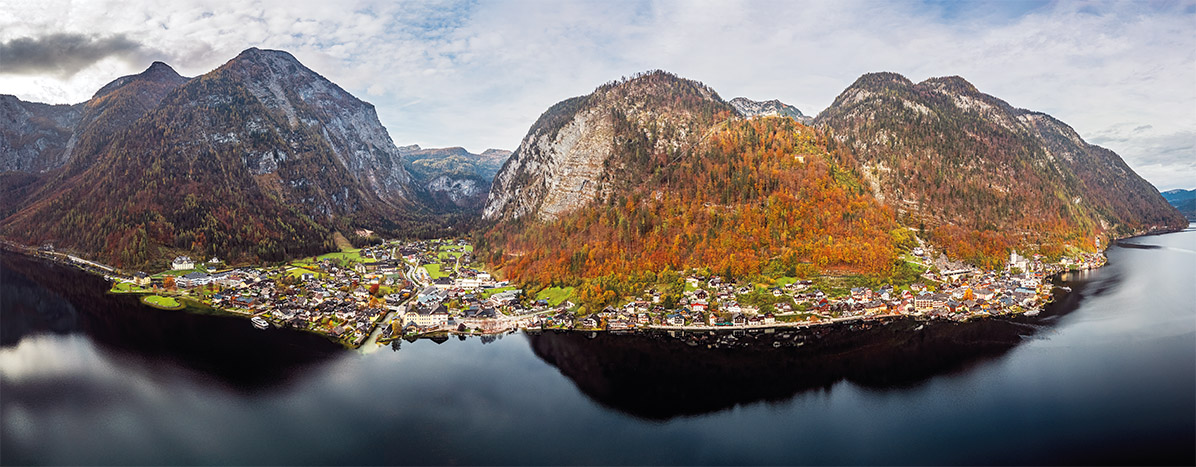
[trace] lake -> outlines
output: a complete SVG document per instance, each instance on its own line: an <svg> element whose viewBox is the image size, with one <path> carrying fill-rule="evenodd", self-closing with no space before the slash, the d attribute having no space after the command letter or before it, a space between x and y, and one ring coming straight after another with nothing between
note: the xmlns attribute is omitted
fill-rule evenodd
<svg viewBox="0 0 1196 467"><path fill-rule="evenodd" d="M1038 316L967 323L898 321L883 325L825 328L801 332L670 335L511 334L499 337L415 341L351 352L315 335L279 329L259 331L243 318L156 310L139 304L135 297L107 295L104 280L75 270L7 253L0 257L0 464L1102 464L1194 464L1196 456L1196 229L1185 232L1128 239L1109 249L1106 268L1059 278L1074 289Z"/></svg>

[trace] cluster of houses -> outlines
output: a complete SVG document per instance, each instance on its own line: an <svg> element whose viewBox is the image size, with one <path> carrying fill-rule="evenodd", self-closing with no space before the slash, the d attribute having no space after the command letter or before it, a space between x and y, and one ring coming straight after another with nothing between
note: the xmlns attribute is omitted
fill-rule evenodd
<svg viewBox="0 0 1196 467"><path fill-rule="evenodd" d="M773 297L767 311L740 302L746 294L757 294L754 284L739 285L726 282L719 277L687 277L688 289L673 309L662 307L659 293L649 293L618 308L612 307L580 318L563 309L545 319L544 325L550 327L623 330L641 327L672 328L685 327L705 329L727 326L774 326L784 322L800 325L809 323L904 315L960 320L975 316L1023 312L1035 313L1044 304L1051 289L1045 278L1065 268L1096 267L1104 263L1104 255L1094 254L1059 263L1045 263L1041 257L1023 258L1013 253L1006 272L984 271L972 268L949 269L925 276L936 284L931 288L918 283L902 290L889 286L876 288L854 287L846 295L833 297L814 287L811 281L798 281L766 289Z"/></svg>
<svg viewBox="0 0 1196 467"><path fill-rule="evenodd" d="M411 286L398 275L401 263L391 258L388 248L377 247L360 250L362 260L347 264L326 259L308 267L314 272L304 272L292 278L287 268L238 268L212 272L196 269L196 262L185 256L176 257L171 265L173 270L184 274L173 275L175 287L189 290L190 295L203 304L226 311L263 317L276 324L325 334L350 344L359 345L390 310L394 310L412 294L410 289L384 296L377 296L369 290L375 284ZM151 278L142 272L133 277L133 283L144 286L151 285ZM207 271L212 271L221 264L216 257L206 263Z"/></svg>
<svg viewBox="0 0 1196 467"><path fill-rule="evenodd" d="M965 268L939 270L923 275L932 286L854 288L832 297L809 281L798 281L762 289L753 284L735 284L718 277L687 277L686 291L666 307L660 292L650 291L624 304L582 316L575 315L572 302L549 308L547 301L528 300L522 292L482 271L468 266L472 261L471 249L465 240L428 240L386 244L360 249L361 261L325 260L293 279L284 269L239 268L208 273L185 255L174 259L171 267L182 274L174 278L177 287L190 289L208 287L208 293L196 295L215 308L267 317L278 324L327 334L357 345L393 310L396 316L382 329L385 336L446 331L495 333L520 328L604 329L609 330L742 327L765 327L904 315L951 319L1038 310L1051 290L1044 278L1065 268L1080 269L1102 266L1105 256L1096 253L1058 263L1045 263L1041 257L1024 258L1013 252L1005 273ZM421 264L444 263L451 257L459 257L450 272L434 280L426 273L413 283L402 277L405 271ZM369 292L371 284L395 285L387 296ZM221 262L213 257L206 270L214 271ZM140 273L134 280L146 284L151 278ZM913 251L920 258L925 259L922 251Z"/></svg>

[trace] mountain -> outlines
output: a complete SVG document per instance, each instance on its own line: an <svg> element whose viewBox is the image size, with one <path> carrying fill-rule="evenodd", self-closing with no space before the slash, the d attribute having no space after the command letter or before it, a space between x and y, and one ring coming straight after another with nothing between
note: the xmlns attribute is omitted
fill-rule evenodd
<svg viewBox="0 0 1196 467"><path fill-rule="evenodd" d="M426 211L417 201L420 191L402 165L400 153L378 120L373 106L357 99L284 52L250 48L212 72L187 80L157 62L143 73L113 81L84 104L80 121L70 140L76 142L65 165L46 174L44 185L23 200L23 207L0 222L0 234L26 244L50 243L119 265L145 265L182 252L204 257L216 255L234 260L273 260L330 249L331 232L360 225L384 229L398 228Z"/></svg>
<svg viewBox="0 0 1196 467"><path fill-rule="evenodd" d="M893 213L872 198L853 174L851 155L828 150L825 136L788 118L768 117L744 119L707 86L663 72L652 72L602 86L589 95L565 100L543 113L496 177L484 215L495 222L480 239L478 249L506 275L534 288L550 285L578 285L577 299L589 306L600 306L635 289L636 281L650 281L663 271L701 268L734 277L766 271L783 276L813 269L889 275L896 266Z"/></svg>
<svg viewBox="0 0 1196 467"><path fill-rule="evenodd" d="M1160 194L1173 206L1190 221L1196 221L1196 189L1189 190L1179 189L1168 190Z"/></svg>
<svg viewBox="0 0 1196 467"><path fill-rule="evenodd" d="M626 182L642 178L647 167L666 161L678 153L691 150L711 126L735 111L711 89L702 84L657 71L636 76L632 79L604 84L589 95L576 97L558 103L542 114L496 176L483 215L484 219L513 219L525 217L548 220L596 199L605 200Z"/></svg>
<svg viewBox="0 0 1196 467"><path fill-rule="evenodd" d="M430 205L449 210L464 210L479 213L485 204L493 178L506 160L511 155L511 151L496 149L488 149L480 154L473 154L460 147L442 148L421 148L417 145L399 147L404 166L427 195L426 200Z"/></svg>
<svg viewBox="0 0 1196 467"><path fill-rule="evenodd" d="M895 73L874 73L861 76L813 121L859 158L862 175L874 195L898 211L904 223L929 229L928 235L960 257L978 260L995 258L1012 248L1032 248L1040 244L1053 252L1067 244L1090 249L1098 236L1118 237L1147 232L1182 228L1187 222L1114 152L1085 142L1070 127L1046 114L1012 107L1004 101L980 92L960 77L933 78L916 84Z"/></svg>
<svg viewBox="0 0 1196 467"><path fill-rule="evenodd" d="M737 97L728 102L736 109L736 111L741 115L745 117L774 116L789 117L805 124L811 123L813 118L805 115L801 111L795 107L776 100L762 101L755 101L742 97Z"/></svg>

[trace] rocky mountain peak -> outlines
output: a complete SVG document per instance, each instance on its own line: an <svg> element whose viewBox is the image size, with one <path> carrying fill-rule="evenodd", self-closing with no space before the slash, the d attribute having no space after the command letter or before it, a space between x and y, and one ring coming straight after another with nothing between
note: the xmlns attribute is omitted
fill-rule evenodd
<svg viewBox="0 0 1196 467"><path fill-rule="evenodd" d="M254 46L243 51L235 57L232 61L237 62L243 61L261 63L270 63L282 65L292 65L303 66L293 55L286 51L270 49L261 49Z"/></svg>
<svg viewBox="0 0 1196 467"><path fill-rule="evenodd" d="M930 78L918 84L924 86L944 92L956 94L982 94L970 82L959 76L940 77Z"/></svg>
<svg viewBox="0 0 1196 467"><path fill-rule="evenodd" d="M879 90L894 86L904 87L913 85L912 81L900 74L893 72L871 72L861 76L847 88L850 90L856 88L860 88L872 90Z"/></svg>
<svg viewBox="0 0 1196 467"><path fill-rule="evenodd" d="M480 156L484 158L500 158L504 159L508 157L513 153L509 150L490 148L482 152Z"/></svg>
<svg viewBox="0 0 1196 467"><path fill-rule="evenodd" d="M154 61L147 69L140 74L140 76L157 79L170 79L183 78L172 67L165 63L160 61Z"/></svg>
<svg viewBox="0 0 1196 467"><path fill-rule="evenodd" d="M809 123L811 119L794 106L786 104L776 99L765 101L756 101L743 97L737 97L728 102L737 110L735 111L747 118L763 116L780 116L793 118L804 123Z"/></svg>
<svg viewBox="0 0 1196 467"><path fill-rule="evenodd" d="M189 79L180 75L170 66L160 61L155 61L145 70L138 74L125 76L116 79L104 86L94 94L92 99L97 99L102 98L121 88L129 85L133 83L147 83L153 85L160 85L172 88L182 84Z"/></svg>

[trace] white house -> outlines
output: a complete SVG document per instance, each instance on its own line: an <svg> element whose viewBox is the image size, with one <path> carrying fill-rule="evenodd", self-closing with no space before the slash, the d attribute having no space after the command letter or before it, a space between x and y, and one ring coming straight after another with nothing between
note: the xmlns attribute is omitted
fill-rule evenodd
<svg viewBox="0 0 1196 467"><path fill-rule="evenodd" d="M187 256L178 256L173 260L172 265L172 269L179 270L194 269L194 261Z"/></svg>

